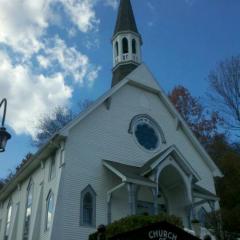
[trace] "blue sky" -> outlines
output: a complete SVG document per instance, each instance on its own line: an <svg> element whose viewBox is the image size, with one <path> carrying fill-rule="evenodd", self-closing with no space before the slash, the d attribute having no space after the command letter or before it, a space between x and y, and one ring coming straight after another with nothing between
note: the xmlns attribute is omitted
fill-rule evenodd
<svg viewBox="0 0 240 240"><path fill-rule="evenodd" d="M84 99L95 99L101 95L110 88L112 61L111 38L117 13L116 9L118 1L110 0L23 0L0 1L0 99L6 97L9 103L6 121L7 126L12 135L5 153L0 154L0 178L5 176L9 173L9 169L13 169L29 151L35 152L30 143L30 137L36 134L36 121L42 114L51 112L58 105L68 106L76 108L78 102ZM143 60L150 68L164 90L168 92L176 85L180 84L185 86L196 96L204 96L209 89L207 77L210 70L214 69L219 61L240 53L240 33L239 28L240 16L239 12L240 6L240 0L131 0L139 30L143 38Z"/></svg>

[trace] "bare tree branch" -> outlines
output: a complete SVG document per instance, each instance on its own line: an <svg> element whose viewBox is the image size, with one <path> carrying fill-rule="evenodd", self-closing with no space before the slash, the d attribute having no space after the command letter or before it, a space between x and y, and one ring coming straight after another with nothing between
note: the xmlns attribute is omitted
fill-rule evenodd
<svg viewBox="0 0 240 240"><path fill-rule="evenodd" d="M230 58L232 59L227 59L219 63L215 71L213 71L209 74L209 78L211 89L210 98L213 103L217 108L217 109L223 116L226 124L231 130L240 131L240 55Z"/></svg>
<svg viewBox="0 0 240 240"><path fill-rule="evenodd" d="M32 140L32 145L37 147L41 147L51 136L62 128L75 118L77 114L73 113L74 112L70 109L65 107L57 107L53 112L45 115L40 118L36 127L38 131L38 132L37 136L33 139ZM82 101L78 104L80 109L79 112L81 112L88 108L92 103L92 101L87 99Z"/></svg>

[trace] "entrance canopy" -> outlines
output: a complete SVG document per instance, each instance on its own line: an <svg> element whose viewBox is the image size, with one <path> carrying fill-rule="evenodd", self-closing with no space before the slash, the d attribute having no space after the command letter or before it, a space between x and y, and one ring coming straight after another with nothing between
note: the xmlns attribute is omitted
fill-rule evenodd
<svg viewBox="0 0 240 240"><path fill-rule="evenodd" d="M158 202L160 197L164 199L168 212L177 216L180 216L184 221L185 225L187 225L192 209L203 204L219 200L215 194L196 184L201 180L201 178L191 165L184 157L174 144L173 145L158 153L150 159L143 165L139 167L108 160L103 160L103 165L110 171L120 178L122 182L108 191L107 195L109 223L111 222L111 206L112 194L126 185L128 193L129 212L130 216L136 214L136 208L138 192L142 187L146 187L151 190L154 208L154 213L158 215Z"/></svg>
<svg viewBox="0 0 240 240"><path fill-rule="evenodd" d="M168 165L167 160L169 160L188 176L192 176L193 183L194 182L200 181L200 177L197 173L192 167L185 159L175 145L173 145L158 153L150 159L146 161L146 162L143 166L139 167L134 166L120 163L113 161L103 160L103 165L112 172L122 179L123 182L130 182L142 185L150 186L154 187L157 183L157 179L150 178L149 176L151 176L155 169L160 168L158 167Z"/></svg>
<svg viewBox="0 0 240 240"><path fill-rule="evenodd" d="M192 191L193 197L202 199L206 200L215 201L220 200L215 194L200 186L196 184L200 179L199 175L187 161L175 145L173 145L158 153L146 162L143 166L139 167L134 166L120 163L115 161L103 160L103 165L109 170L122 179L122 183L132 183L138 185L152 187L158 187L158 179L162 169L170 165L174 166L180 172L188 177L191 177L192 181ZM153 172L158 172L158 176L153 176ZM159 171L153 171L157 169Z"/></svg>

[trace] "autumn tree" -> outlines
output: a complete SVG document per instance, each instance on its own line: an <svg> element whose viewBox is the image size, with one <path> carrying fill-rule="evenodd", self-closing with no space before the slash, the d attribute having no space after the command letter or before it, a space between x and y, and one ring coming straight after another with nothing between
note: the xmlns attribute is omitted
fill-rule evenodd
<svg viewBox="0 0 240 240"><path fill-rule="evenodd" d="M228 135L225 133L219 133L218 128L219 124L222 123L221 119L217 113L208 111L204 108L199 99L193 97L187 89L181 86L176 86L169 95L169 97L172 102L198 138L203 144L214 161L220 168L224 176L223 178L215 179L217 194L220 199L221 210L209 215L211 215L212 228L216 229L216 216L221 216L225 235L231 235L232 232L240 233L240 184L238 184L240 181L240 150L239 145L229 142ZM220 237L220 232L216 230L216 235Z"/></svg>
<svg viewBox="0 0 240 240"><path fill-rule="evenodd" d="M240 128L240 55L239 55L228 59L227 59L219 63L216 69L209 74L209 82L210 80L211 91L209 95L212 101L212 103L218 110L224 118L224 121L227 127L238 132L239 138L240 136L239 132Z"/></svg>
<svg viewBox="0 0 240 240"><path fill-rule="evenodd" d="M187 123L193 132L199 140L205 147L211 138L216 135L219 123L220 123L220 119L217 113L208 111L201 103L198 98L194 97L190 94L189 90L182 86L177 86L170 92L169 97L171 101L174 105L180 114Z"/></svg>

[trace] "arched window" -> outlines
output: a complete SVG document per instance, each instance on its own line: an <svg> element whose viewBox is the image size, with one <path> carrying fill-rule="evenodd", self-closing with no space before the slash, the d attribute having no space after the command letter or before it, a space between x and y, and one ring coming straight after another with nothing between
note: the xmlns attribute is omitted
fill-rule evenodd
<svg viewBox="0 0 240 240"><path fill-rule="evenodd" d="M33 195L33 183L31 179L30 181L27 190L27 192L26 206L25 213L24 225L23 236L23 240L28 240L29 236L30 224L31 215L32 211Z"/></svg>
<svg viewBox="0 0 240 240"><path fill-rule="evenodd" d="M96 194L92 187L89 185L82 191L81 196L81 200L80 219L80 224L86 226L90 226L95 227L96 225Z"/></svg>
<svg viewBox="0 0 240 240"><path fill-rule="evenodd" d="M50 191L46 200L46 208L45 225L45 230L49 230L50 229L53 217L54 207L54 196L52 192L53 191Z"/></svg>
<svg viewBox="0 0 240 240"><path fill-rule="evenodd" d="M8 240L10 231L10 227L12 215L12 202L10 199L8 205L7 210L7 214L6 225L5 229L4 240Z"/></svg>
<svg viewBox="0 0 240 240"><path fill-rule="evenodd" d="M137 53L136 45L136 41L134 38L132 41L132 53L135 54Z"/></svg>
<svg viewBox="0 0 240 240"><path fill-rule="evenodd" d="M119 56L119 49L118 42L115 43L115 48L116 56Z"/></svg>
<svg viewBox="0 0 240 240"><path fill-rule="evenodd" d="M129 52L128 47L128 41L126 37L125 36L122 40L123 54L128 53Z"/></svg>

